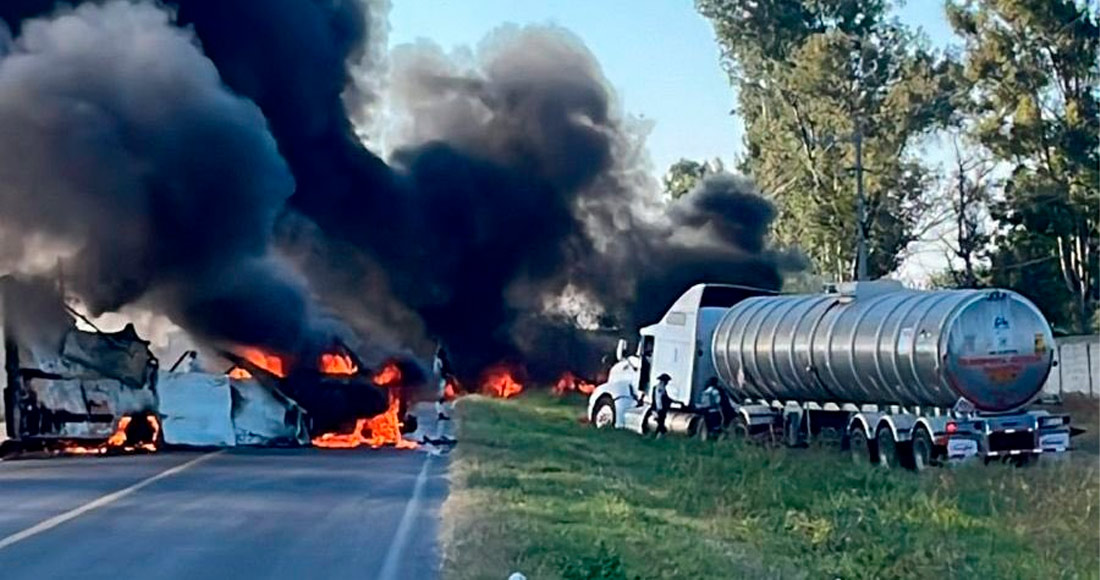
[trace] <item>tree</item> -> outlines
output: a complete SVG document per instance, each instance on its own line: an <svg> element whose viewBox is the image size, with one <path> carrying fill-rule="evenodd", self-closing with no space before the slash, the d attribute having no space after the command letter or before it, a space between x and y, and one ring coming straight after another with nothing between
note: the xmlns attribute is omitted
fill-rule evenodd
<svg viewBox="0 0 1100 580"><path fill-rule="evenodd" d="M682 158L671 166L662 180L665 192L675 200L690 192L706 175L724 172L724 166L720 159L716 159L711 162L699 162Z"/></svg>
<svg viewBox="0 0 1100 580"><path fill-rule="evenodd" d="M981 263L987 256L991 239L989 211L993 193L995 165L980 152L960 144L958 136L953 136L954 166L944 183L942 205L948 210L950 225L941 240L948 253L949 265L945 273L950 287L973 288L983 285L983 274L987 274ZM944 281L935 281L933 285L942 286Z"/></svg>
<svg viewBox="0 0 1100 580"><path fill-rule="evenodd" d="M802 247L815 263L817 271L844 280L855 275L855 242L860 225L867 235L869 252L868 273L874 278L895 271L908 244L919 237L918 224L926 209L930 170L908 153L919 137L946 121L951 111L954 82L951 63L928 52L914 35L888 15L885 0L697 0L697 9L713 23L723 54L723 63L738 93L738 112L745 121L747 152L743 168L777 203L779 211L775 234L779 244ZM857 225L854 148L846 141L858 130L862 137L866 200L866 222Z"/></svg>
<svg viewBox="0 0 1100 580"><path fill-rule="evenodd" d="M952 27L965 41L965 75L972 88L964 105L975 138L1010 169L1001 202L993 206L993 214L1005 231L997 240L998 254L994 260L994 275L1035 288L1037 267L1057 273L1070 301L1068 322L1079 331L1086 331L1100 301L1100 185L1100 140L1100 113L1097 88L1100 33L1094 11L1071 0L983 0L947 3L947 15ZM1022 277L1007 271L1031 273Z"/></svg>

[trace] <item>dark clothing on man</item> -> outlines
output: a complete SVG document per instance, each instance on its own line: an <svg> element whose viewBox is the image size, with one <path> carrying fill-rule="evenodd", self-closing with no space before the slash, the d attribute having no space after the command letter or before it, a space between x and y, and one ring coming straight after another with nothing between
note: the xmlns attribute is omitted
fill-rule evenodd
<svg viewBox="0 0 1100 580"><path fill-rule="evenodd" d="M652 403L657 424L656 431L657 436L667 433L666 420L671 401L667 391L667 386L671 378L666 374L662 374L658 380L652 391L653 399Z"/></svg>

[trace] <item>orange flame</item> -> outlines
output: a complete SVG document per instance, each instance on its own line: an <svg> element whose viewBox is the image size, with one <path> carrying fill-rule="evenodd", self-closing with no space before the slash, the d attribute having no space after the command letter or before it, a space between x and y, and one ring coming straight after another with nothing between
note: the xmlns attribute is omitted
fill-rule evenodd
<svg viewBox="0 0 1100 580"><path fill-rule="evenodd" d="M255 348L246 348L241 356L257 366L266 370L279 377L286 377L282 359L276 355L269 355ZM240 367L235 367L229 371L228 376L235 379L247 379L252 377L251 373Z"/></svg>
<svg viewBox="0 0 1100 580"><path fill-rule="evenodd" d="M126 452L132 452L139 449L149 452L157 451L156 443L160 432L160 425L158 419L151 415L147 415L146 419L151 429L151 434L148 441L142 441L130 445L129 435L127 431L132 423L132 417L128 416L120 417L114 431L103 444L95 447L88 447L77 445L68 446L63 449L65 453L74 455L105 454L112 449L116 449Z"/></svg>
<svg viewBox="0 0 1100 580"><path fill-rule="evenodd" d="M119 420L116 430L107 440L107 445L113 447L121 447L126 443L127 439L126 429L128 428L132 420L130 416L122 416Z"/></svg>
<svg viewBox="0 0 1100 580"><path fill-rule="evenodd" d="M385 365L382 370L375 375L372 380L377 385L383 386L396 384L400 382L402 378L402 374L401 371L397 365L391 362Z"/></svg>
<svg viewBox="0 0 1100 580"><path fill-rule="evenodd" d="M399 401L394 392L390 390L389 397L389 407L384 413L368 419L357 419L354 430L350 433L343 434L337 433L326 433L312 439L312 444L317 447L336 449L348 449L366 445L376 449L385 445L392 445L398 449L416 449L419 444L403 439L400 429L402 425L398 418Z"/></svg>
<svg viewBox="0 0 1100 580"><path fill-rule="evenodd" d="M595 389L595 384L583 380L579 378L571 372L567 371L557 381L552 390L553 394L560 396L564 395L569 392L575 391L586 395L592 393Z"/></svg>
<svg viewBox="0 0 1100 580"><path fill-rule="evenodd" d="M444 394L444 399L449 401L453 400L457 397L457 393L456 382L453 380L449 380L445 383Z"/></svg>
<svg viewBox="0 0 1100 580"><path fill-rule="evenodd" d="M320 367L323 373L331 375L355 375L359 370L357 366L349 356L344 354L330 354L326 353L321 356Z"/></svg>
<svg viewBox="0 0 1100 580"><path fill-rule="evenodd" d="M523 391L523 385L514 379L511 369L501 363L492 367L485 372L481 384L481 392L485 394L500 398L508 398L516 396Z"/></svg>

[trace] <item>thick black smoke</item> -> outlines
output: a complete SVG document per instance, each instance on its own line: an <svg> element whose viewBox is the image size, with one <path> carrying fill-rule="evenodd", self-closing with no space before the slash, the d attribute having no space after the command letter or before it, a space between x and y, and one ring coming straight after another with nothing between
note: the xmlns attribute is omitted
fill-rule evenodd
<svg viewBox="0 0 1100 580"><path fill-rule="evenodd" d="M722 281L776 288L780 282L775 260L763 246L772 209L746 182L727 177L711 179L697 191L666 207L647 172L639 138L624 119L596 61L577 38L557 28L507 28L495 34L471 62L457 62L428 44L400 49L390 58L390 102L396 111L387 137L394 149L389 164L363 146L346 111L360 114L372 99L384 15L351 1L174 0L178 23L192 29L226 85L259 105L297 185L277 228L280 247L312 281L315 291L362 332L401 344L421 345L435 337L449 344L455 364L468 377L498 359L526 360L536 369L551 369L578 344L576 323L630 326L656 316L692 282ZM15 26L26 16L48 10L50 2L18 2L0 7L0 16Z"/></svg>
<svg viewBox="0 0 1100 580"><path fill-rule="evenodd" d="M307 333L310 306L301 282L270 252L273 224L295 188L293 179L257 105L230 92L221 82L215 65L203 56L190 32L171 23L168 14L150 4L110 3L102 6L84 5L46 19L24 22L16 39L4 45L0 66L0 221L9 262L36 248L20 241L42 236L74 252L64 262L65 275L95 315L141 300L159 307L198 336L294 350Z"/></svg>

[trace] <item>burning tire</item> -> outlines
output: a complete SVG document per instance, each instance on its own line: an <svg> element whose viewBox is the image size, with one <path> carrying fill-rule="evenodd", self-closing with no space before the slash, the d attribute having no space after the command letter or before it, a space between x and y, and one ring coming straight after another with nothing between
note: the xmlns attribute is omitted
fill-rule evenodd
<svg viewBox="0 0 1100 580"><path fill-rule="evenodd" d="M603 397L597 401L592 413L592 424L598 429L613 428L616 422L616 417L614 405L611 399L607 397Z"/></svg>

